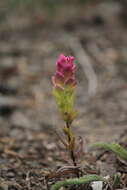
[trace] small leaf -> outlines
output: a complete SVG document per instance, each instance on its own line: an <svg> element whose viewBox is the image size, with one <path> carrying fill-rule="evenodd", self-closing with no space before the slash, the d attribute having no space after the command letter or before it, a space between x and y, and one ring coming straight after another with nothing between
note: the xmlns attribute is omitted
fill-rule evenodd
<svg viewBox="0 0 127 190"><path fill-rule="evenodd" d="M120 183L120 176L117 174L115 174L114 177L113 186L114 188L118 186Z"/></svg>
<svg viewBox="0 0 127 190"><path fill-rule="evenodd" d="M114 152L116 155L125 160L127 160L127 152L121 145L114 143L103 143L99 142L101 143L96 143L91 146L92 147L104 148L104 149Z"/></svg>

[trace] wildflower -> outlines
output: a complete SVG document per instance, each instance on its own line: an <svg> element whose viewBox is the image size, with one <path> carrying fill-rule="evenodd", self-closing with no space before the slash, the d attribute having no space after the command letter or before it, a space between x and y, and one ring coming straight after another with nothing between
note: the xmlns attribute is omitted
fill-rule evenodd
<svg viewBox="0 0 127 190"><path fill-rule="evenodd" d="M74 90L76 86L76 80L75 76L76 66L74 63L74 59L76 59L72 56L67 57L62 54L61 54L58 59L56 63L56 71L53 77L52 76L53 90L53 95L54 95L59 108L64 120L67 122L71 123L73 120L76 114L74 110L73 111L74 97Z"/></svg>
<svg viewBox="0 0 127 190"><path fill-rule="evenodd" d="M59 89L63 90L67 87L74 88L76 86L76 82L75 75L76 65L72 62L74 62L74 58L73 56L67 57L62 54L61 54L59 58L56 63L56 72L54 76L52 77L52 81L55 88L61 88Z"/></svg>

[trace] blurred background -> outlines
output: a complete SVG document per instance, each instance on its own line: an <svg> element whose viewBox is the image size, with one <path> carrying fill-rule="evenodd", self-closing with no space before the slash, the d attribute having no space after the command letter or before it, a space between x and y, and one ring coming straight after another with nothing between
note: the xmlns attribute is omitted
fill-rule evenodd
<svg viewBox="0 0 127 190"><path fill-rule="evenodd" d="M76 100L75 107L78 112L78 116L73 125L73 130L89 142L102 141L110 141L118 139L124 134L127 129L127 10L127 1L125 0L49 0L1 0L0 3L0 136L10 136L14 138L22 138L22 135L27 135L27 138L30 137L30 131L39 131L46 134L51 134L54 129L60 128L63 124L57 110L52 94L51 76L55 73L55 62L61 52L67 55L74 55L77 61L77 74L78 84L76 92Z"/></svg>
<svg viewBox="0 0 127 190"><path fill-rule="evenodd" d="M58 112L52 92L51 78L55 71L55 63L61 52L67 56L72 55L76 58L77 68L76 77L78 82L76 90L75 108L78 113L77 117L73 123L73 130L76 136L77 147L82 147L85 152L81 166L84 170L86 174L92 171L91 175L99 172L105 176L116 173L116 158L109 155L103 156L102 161L95 162L95 152L88 150L89 144L101 141L106 142L116 142L127 147L127 0L0 0L0 188L4 190L36 190L46 190L45 176L49 174L62 166L70 165L67 158L68 154L65 155L65 149L61 144L55 130L62 136L62 128L64 124ZM118 171L125 171L124 166L123 169ZM107 164L105 164L104 160L107 160Z"/></svg>

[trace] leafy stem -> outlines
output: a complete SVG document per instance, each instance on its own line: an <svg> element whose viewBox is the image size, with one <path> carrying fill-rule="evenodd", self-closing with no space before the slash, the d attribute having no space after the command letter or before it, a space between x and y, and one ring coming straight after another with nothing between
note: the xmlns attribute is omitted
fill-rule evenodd
<svg viewBox="0 0 127 190"><path fill-rule="evenodd" d="M67 179L62 181L60 181L53 185L52 186L50 190L59 190L59 188L60 188L67 185L79 185L89 183L95 181L107 181L105 179L97 175L85 175L85 176L78 178Z"/></svg>

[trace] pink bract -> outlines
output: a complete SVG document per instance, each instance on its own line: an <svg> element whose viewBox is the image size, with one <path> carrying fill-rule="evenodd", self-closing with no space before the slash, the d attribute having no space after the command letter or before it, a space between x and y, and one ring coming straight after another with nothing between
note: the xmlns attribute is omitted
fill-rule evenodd
<svg viewBox="0 0 127 190"><path fill-rule="evenodd" d="M74 63L74 59L76 59L72 56L65 56L62 54L61 54L58 59L56 63L56 72L54 76L52 77L52 81L55 88L60 87L58 88L64 89L66 87L70 87L72 88L76 86L76 82L75 75L76 65Z"/></svg>

